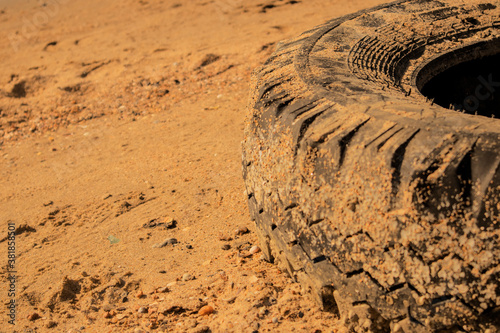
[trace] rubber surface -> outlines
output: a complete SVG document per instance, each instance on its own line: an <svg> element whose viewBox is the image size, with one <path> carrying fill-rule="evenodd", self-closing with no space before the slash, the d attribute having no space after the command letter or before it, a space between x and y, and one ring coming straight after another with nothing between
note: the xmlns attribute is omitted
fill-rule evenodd
<svg viewBox="0 0 500 333"><path fill-rule="evenodd" d="M458 112L435 105L420 94L419 89L436 74L464 61L500 53L500 1L418 1L395 2L335 19L279 45L269 60L255 72L249 117L243 143L243 170L251 215L255 221L264 253L307 287L326 310L340 313L349 332L500 332L500 250L499 246L500 174L500 120Z"/></svg>

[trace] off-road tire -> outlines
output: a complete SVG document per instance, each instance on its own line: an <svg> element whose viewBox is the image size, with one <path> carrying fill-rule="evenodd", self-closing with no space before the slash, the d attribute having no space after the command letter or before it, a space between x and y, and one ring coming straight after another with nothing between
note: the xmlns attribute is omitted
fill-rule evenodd
<svg viewBox="0 0 500 333"><path fill-rule="evenodd" d="M249 117L243 143L243 170L250 209L265 256L285 269L314 295L325 309L338 312L349 330L380 332L500 332L500 249L499 245L500 175L500 120L448 109L434 104L420 93L420 88L438 73L459 63L500 53L500 1L395 1L394 2L332 20L293 39L279 44L270 59L255 72Z"/></svg>

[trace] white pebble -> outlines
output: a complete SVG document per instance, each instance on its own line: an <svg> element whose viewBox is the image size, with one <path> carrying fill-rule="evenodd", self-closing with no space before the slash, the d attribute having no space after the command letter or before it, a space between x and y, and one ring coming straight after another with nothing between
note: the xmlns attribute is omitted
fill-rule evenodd
<svg viewBox="0 0 500 333"><path fill-rule="evenodd" d="M252 254L255 254L260 252L261 250L258 246L254 246L248 251Z"/></svg>

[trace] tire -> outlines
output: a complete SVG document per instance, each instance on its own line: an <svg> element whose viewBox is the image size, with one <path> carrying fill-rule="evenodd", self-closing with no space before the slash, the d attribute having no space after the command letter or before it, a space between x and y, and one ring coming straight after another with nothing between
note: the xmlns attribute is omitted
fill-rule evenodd
<svg viewBox="0 0 500 333"><path fill-rule="evenodd" d="M500 215L500 126L498 105L498 56L500 48L500 1L395 1L333 20L278 45L273 55L254 73L249 114L243 144L243 173L250 210L265 256L276 263L304 285L326 310L338 313L349 332L500 332ZM473 80L482 76L484 85L452 79L470 70ZM486 107L468 103L461 94L471 94L469 100L482 102L490 89ZM476 73L477 62L496 65L489 72ZM449 102L454 110L439 105Z"/></svg>

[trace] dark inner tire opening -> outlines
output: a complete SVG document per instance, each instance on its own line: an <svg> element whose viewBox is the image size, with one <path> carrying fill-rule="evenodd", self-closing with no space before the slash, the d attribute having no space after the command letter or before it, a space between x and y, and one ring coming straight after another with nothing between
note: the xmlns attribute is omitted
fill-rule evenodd
<svg viewBox="0 0 500 333"><path fill-rule="evenodd" d="M475 115L479 115L489 117L500 118L500 54L494 55L472 60L459 64L448 69L430 79L420 90L423 95L432 100L437 104L443 107Z"/></svg>

